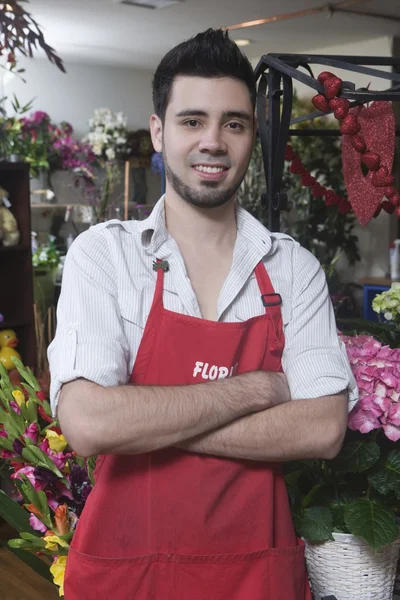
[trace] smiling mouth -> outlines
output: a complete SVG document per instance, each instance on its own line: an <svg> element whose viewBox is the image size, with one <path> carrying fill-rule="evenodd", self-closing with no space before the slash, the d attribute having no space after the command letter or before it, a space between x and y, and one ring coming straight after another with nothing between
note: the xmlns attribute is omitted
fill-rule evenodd
<svg viewBox="0 0 400 600"><path fill-rule="evenodd" d="M214 174L218 174L224 172L228 170L228 168L223 166L215 166L199 165L195 165L193 168L197 171L203 173Z"/></svg>

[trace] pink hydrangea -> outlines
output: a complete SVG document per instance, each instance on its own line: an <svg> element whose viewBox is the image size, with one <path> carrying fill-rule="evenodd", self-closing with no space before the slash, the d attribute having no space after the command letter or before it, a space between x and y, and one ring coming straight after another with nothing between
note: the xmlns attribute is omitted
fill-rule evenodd
<svg viewBox="0 0 400 600"><path fill-rule="evenodd" d="M360 400L350 414L348 424L349 428L365 433L382 428L386 436L391 440L395 442L400 439L400 348L395 349L385 346L371 336L346 336L340 335L341 339L345 344L349 361L359 389Z"/></svg>

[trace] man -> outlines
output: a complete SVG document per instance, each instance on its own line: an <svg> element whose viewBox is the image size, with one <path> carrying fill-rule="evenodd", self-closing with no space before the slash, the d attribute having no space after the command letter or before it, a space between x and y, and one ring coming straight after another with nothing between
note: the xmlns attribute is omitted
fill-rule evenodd
<svg viewBox="0 0 400 600"><path fill-rule="evenodd" d="M163 152L167 192L144 222L111 221L91 228L75 241L65 263L56 337L49 350L52 375L52 402L69 443L82 456L99 455L95 484L79 523L68 559L65 587L67 600L115 599L156 600L303 600L311 598L305 571L303 546L294 535L280 463L287 459L332 458L339 451L346 427L348 407L354 403L357 393L343 347L339 344L324 274L317 260L288 236L270 232L235 203L235 194L247 170L255 135L255 83L251 65L223 31L208 30L171 50L160 63L153 81L154 112L150 124L154 148Z"/></svg>

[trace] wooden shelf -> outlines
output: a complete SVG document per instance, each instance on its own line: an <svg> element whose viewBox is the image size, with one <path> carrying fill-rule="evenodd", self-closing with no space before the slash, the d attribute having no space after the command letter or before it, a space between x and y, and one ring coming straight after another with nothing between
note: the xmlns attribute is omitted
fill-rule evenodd
<svg viewBox="0 0 400 600"><path fill-rule="evenodd" d="M6 320L1 323L0 324L1 329L13 329L26 327L30 327L33 323L31 322L15 320Z"/></svg>
<svg viewBox="0 0 400 600"><path fill-rule="evenodd" d="M0 329L10 328L15 329L20 343L18 349L22 357L23 363L35 369L36 367L36 348L35 329L33 309L33 273L31 249L31 219L30 200L29 167L28 163L11 163L0 160L0 186L6 190L11 204L10 209L16 220L20 235L20 242L17 246L5 247L0 245L0 288L1 292L0 311L5 319L0 325Z"/></svg>
<svg viewBox="0 0 400 600"><path fill-rule="evenodd" d="M25 245L17 245L13 246L0 246L0 253L5 253L20 252L24 252L28 250L29 250L29 246Z"/></svg>

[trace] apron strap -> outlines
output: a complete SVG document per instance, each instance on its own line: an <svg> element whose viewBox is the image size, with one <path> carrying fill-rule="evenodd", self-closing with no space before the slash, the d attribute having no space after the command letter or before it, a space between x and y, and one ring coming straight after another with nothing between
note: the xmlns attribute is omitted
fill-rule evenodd
<svg viewBox="0 0 400 600"><path fill-rule="evenodd" d="M281 311L282 299L280 294L275 292L272 283L265 267L262 261L260 261L255 268L255 273L259 288L261 292L261 299L265 308L265 312L270 314L274 317L281 317Z"/></svg>
<svg viewBox="0 0 400 600"><path fill-rule="evenodd" d="M153 265L153 270L155 270L157 275L155 291L151 308L148 319L149 320L150 316L155 312L157 312L163 308L163 299L164 277L164 271L167 269L157 266L161 265L165 262L157 258Z"/></svg>

